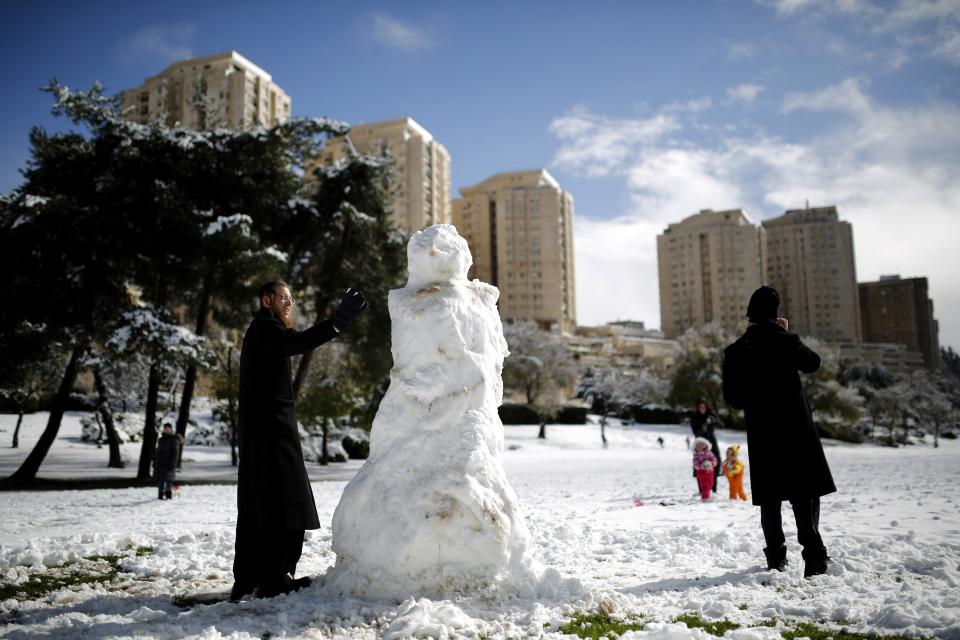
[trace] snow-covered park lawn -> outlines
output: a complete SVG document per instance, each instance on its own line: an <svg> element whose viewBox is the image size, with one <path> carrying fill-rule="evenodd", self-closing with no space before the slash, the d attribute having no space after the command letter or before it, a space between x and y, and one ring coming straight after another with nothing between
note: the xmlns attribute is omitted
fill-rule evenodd
<svg viewBox="0 0 960 640"><path fill-rule="evenodd" d="M504 465L533 535L536 559L559 572L557 587L526 598L479 594L451 600L363 601L328 594L319 578L309 589L288 596L237 603L192 604L191 595L230 588L236 511L235 486L189 484L175 501L158 501L154 489L0 492L0 583L8 596L30 580L43 595L30 599L8 598L0 603L0 638L174 638L577 637L590 637L583 613L645 628L621 633L621 638L773 638L814 633L809 626L852 633L960 638L960 442L944 441L938 450L926 443L899 449L824 443L840 491L822 500L821 530L834 564L828 575L805 580L796 540L788 539L790 565L784 574L764 570L758 508L726 499L726 480L721 480L719 499L703 504L696 496L684 426L622 426L615 421L607 429L609 448L602 448L598 426L549 426L547 441L536 440L536 427L506 427ZM134 474L139 444L128 445L131 468L106 471L107 450L79 442L79 416L70 414L40 473L41 477L103 477ZM321 521L329 523L347 480L360 464L355 462L323 468L309 465ZM19 450L8 449L15 416L0 415L0 476L10 475L32 447L44 424L45 414L28 415ZM227 449L188 449L184 478L228 480L233 474ZM333 562L330 527L309 533L299 573L320 577ZM743 433L720 431L720 445L745 442ZM792 514L784 508L785 530L793 537ZM729 625L687 628L724 619Z"/></svg>

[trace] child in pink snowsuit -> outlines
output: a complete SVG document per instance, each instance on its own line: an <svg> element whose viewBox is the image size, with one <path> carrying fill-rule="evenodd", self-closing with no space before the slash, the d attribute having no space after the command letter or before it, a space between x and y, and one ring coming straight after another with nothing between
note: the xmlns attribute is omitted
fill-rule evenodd
<svg viewBox="0 0 960 640"><path fill-rule="evenodd" d="M701 500L709 500L714 482L715 477L714 470L718 464L718 460L711 450L711 444L709 440L701 437L694 438L693 449L694 449L693 460L693 465L700 490Z"/></svg>

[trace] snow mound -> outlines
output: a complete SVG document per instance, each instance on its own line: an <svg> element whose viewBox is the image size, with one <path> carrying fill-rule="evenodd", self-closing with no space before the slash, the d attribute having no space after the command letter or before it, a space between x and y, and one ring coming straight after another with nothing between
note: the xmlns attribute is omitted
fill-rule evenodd
<svg viewBox="0 0 960 640"><path fill-rule="evenodd" d="M326 577L327 586L354 595L403 599L415 595L430 596L498 591L530 596L540 589L540 573L529 556L530 537L515 494L508 483L502 466L503 428L496 410L502 399L502 363L508 353L496 304L499 294L495 287L465 278L472 260L466 243L451 225L436 225L413 235L408 244L409 278L407 286L389 293L394 366L390 386L372 426L370 457L345 490L333 518L333 548L338 560Z"/></svg>

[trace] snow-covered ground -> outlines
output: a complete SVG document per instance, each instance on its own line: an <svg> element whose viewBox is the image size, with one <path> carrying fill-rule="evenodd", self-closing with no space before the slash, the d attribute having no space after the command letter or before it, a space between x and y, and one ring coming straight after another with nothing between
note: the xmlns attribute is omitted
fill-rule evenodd
<svg viewBox="0 0 960 640"><path fill-rule="evenodd" d="M623 638L708 638L707 632L670 621L679 614L696 613L708 620L725 618L741 626L726 636L739 639L777 638L798 621L851 631L960 639L960 441L945 441L938 450L926 444L899 449L824 443L840 492L822 499L821 533L835 564L828 575L805 580L789 507L783 509L791 565L781 574L764 570L758 508L726 499L726 481L721 479L720 498L703 504L696 496L684 426L621 426L615 421L607 429L609 448L601 448L599 426L549 426L547 441L537 441L535 427L506 427L504 466L530 526L535 558L558 572L540 593L523 598L484 593L448 600L366 601L332 596L319 581L302 592L271 599L178 608L173 597L230 588L236 488L229 485L190 485L172 502L158 501L152 489L25 492L0 492L0 582L8 584L91 555L121 554L119 577L111 582L63 589L35 600L0 602L0 637L99 638L144 637L179 638L273 638L565 637L557 630L577 612L608 611L615 617L643 614L646 629L624 633ZM44 477L101 477L132 474L105 469L107 450L79 442L78 416L70 415L40 474ZM18 450L8 449L15 416L0 415L0 475L10 475L41 432L45 414L29 415ZM329 522L355 462L323 469L311 466L311 474L331 473L336 479L312 484L322 522ZM320 576L334 563L329 526L309 533L299 573ZM228 450L189 449L186 477L230 478ZM719 444L744 443L744 433L721 431ZM564 579L578 578L583 588L578 595ZM127 549L153 548L138 556ZM134 464L138 445L128 445Z"/></svg>

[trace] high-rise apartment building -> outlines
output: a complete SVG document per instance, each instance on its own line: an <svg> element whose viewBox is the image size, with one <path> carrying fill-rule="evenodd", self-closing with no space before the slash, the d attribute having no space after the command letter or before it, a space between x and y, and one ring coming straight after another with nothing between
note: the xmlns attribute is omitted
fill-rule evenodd
<svg viewBox="0 0 960 640"><path fill-rule="evenodd" d="M706 209L677 223L671 224L657 239L661 321L661 329L667 338L676 338L690 328L696 328L715 321L728 330L737 331L743 327L747 303L752 292L761 285L766 266L764 230L753 223L742 209L715 211Z"/></svg>
<svg viewBox="0 0 960 640"><path fill-rule="evenodd" d="M272 79L271 75L235 51L190 59L174 63L157 75L147 78L142 86L120 92L122 116L129 121L144 123L159 120L170 126L181 126L194 129L221 127L239 130L254 126L271 126L287 121L291 116L291 99ZM198 105L202 102L206 106L206 123Z"/></svg>
<svg viewBox="0 0 960 640"><path fill-rule="evenodd" d="M413 119L407 117L399 119L353 126L346 137L361 154L390 158L392 171L391 188L393 195L389 210L395 225L409 234L431 225L451 222L451 158L446 148L435 139L433 135ZM347 139L332 139L325 148L319 160L324 164L331 164L348 156Z"/></svg>
<svg viewBox="0 0 960 640"><path fill-rule="evenodd" d="M929 299L927 278L921 277L901 279L898 275L881 277L880 281L859 283L859 306L864 341L871 343L888 343L905 345L907 350L921 352L926 366L936 368L940 362L938 323L934 317L933 301Z"/></svg>
<svg viewBox="0 0 960 640"><path fill-rule="evenodd" d="M556 327L569 334L576 329L573 229L574 200L545 169L497 174L473 186L459 189L462 197L453 201L453 221L461 235L468 241L474 260L469 276L497 286L500 290L499 310L503 320L535 320L544 328Z"/></svg>
<svg viewBox="0 0 960 640"><path fill-rule="evenodd" d="M836 207L826 206L786 211L781 217L761 222L766 234L767 259L766 282L781 294L781 315L790 321L790 331L832 342L861 342L861 326L855 265L852 227L849 222L839 220Z"/></svg>

